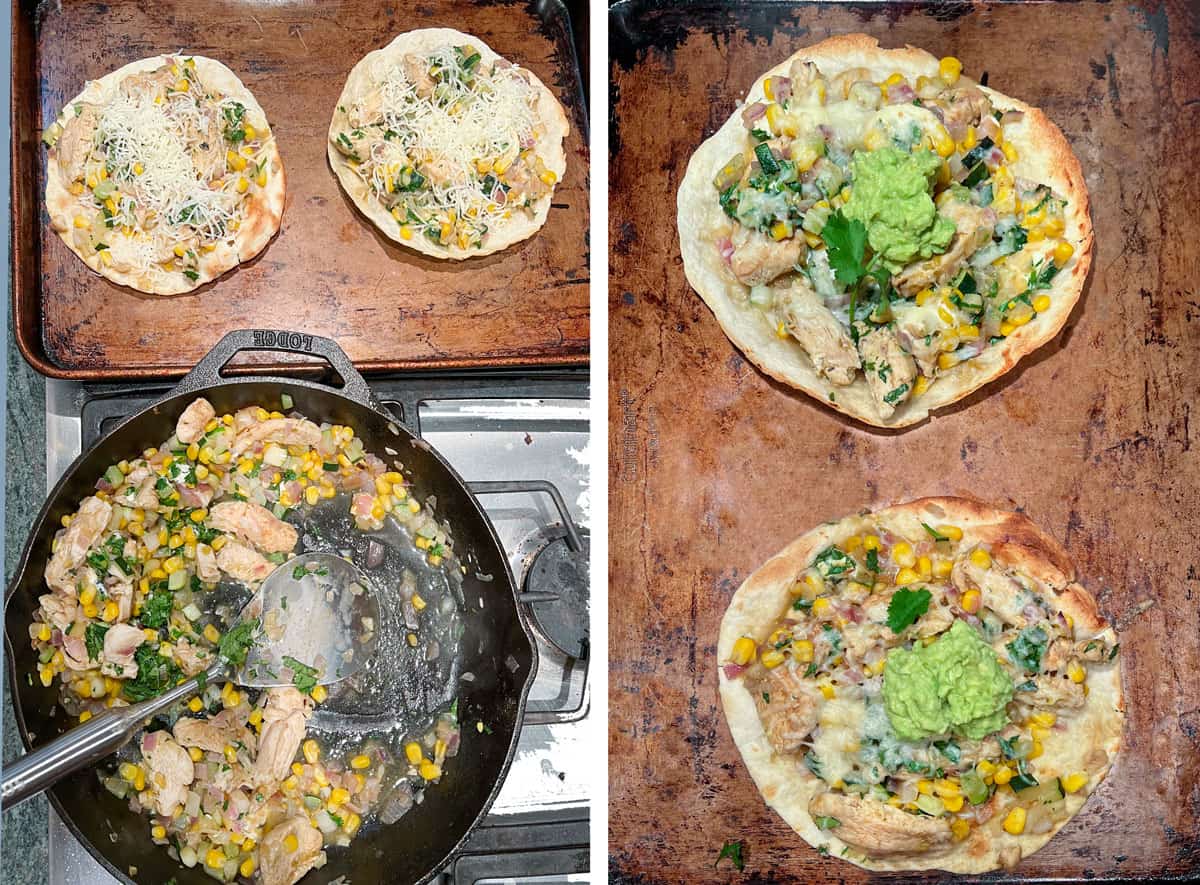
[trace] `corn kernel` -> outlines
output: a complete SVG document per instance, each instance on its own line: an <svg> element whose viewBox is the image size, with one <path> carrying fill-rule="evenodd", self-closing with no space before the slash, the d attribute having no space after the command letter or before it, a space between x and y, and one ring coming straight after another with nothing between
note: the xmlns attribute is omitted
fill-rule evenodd
<svg viewBox="0 0 1200 885"><path fill-rule="evenodd" d="M1008 141L1004 141L1001 146L1001 149L1008 163L1016 163L1019 157L1017 150L1013 144Z"/></svg>
<svg viewBox="0 0 1200 885"><path fill-rule="evenodd" d="M295 852L298 848L298 840L295 834L289 834L284 841L284 846L288 852Z"/></svg>
<svg viewBox="0 0 1200 885"><path fill-rule="evenodd" d="M894 583L898 586L902 586L915 583L920 580L920 576L912 568L903 568L896 575Z"/></svg>
<svg viewBox="0 0 1200 885"><path fill-rule="evenodd" d="M225 852L217 848L212 848L207 853L205 859L205 864L209 867L215 869L219 869L223 867L226 859ZM296 841L295 836L289 836L294 841Z"/></svg>
<svg viewBox="0 0 1200 885"><path fill-rule="evenodd" d="M239 874L244 878L250 879L256 871L256 860L252 857L248 857L239 865Z"/></svg>
<svg viewBox="0 0 1200 885"><path fill-rule="evenodd" d="M1008 765L998 767L994 773L995 784L1002 785L1009 783L1014 775L1013 770Z"/></svg>
<svg viewBox="0 0 1200 885"><path fill-rule="evenodd" d="M1060 779L1063 790L1067 793L1071 794L1077 792L1087 784L1090 778L1086 772L1079 771L1066 776Z"/></svg>
<svg viewBox="0 0 1200 885"><path fill-rule="evenodd" d="M329 798L329 802L336 805L342 805L349 801L350 797L349 791L341 787L337 787L332 790Z"/></svg>
<svg viewBox="0 0 1200 885"><path fill-rule="evenodd" d="M925 795L931 795L933 791L933 783L927 779L920 779L917 783L917 788L919 793Z"/></svg>
<svg viewBox="0 0 1200 885"><path fill-rule="evenodd" d="M962 64L960 60L952 56L942 57L939 63L939 76L950 85L954 85L960 77L962 69Z"/></svg>
<svg viewBox="0 0 1200 885"><path fill-rule="evenodd" d="M963 593L961 600L961 604L963 611L973 615L978 612L981 604L981 595L978 590L972 589Z"/></svg>
<svg viewBox="0 0 1200 885"><path fill-rule="evenodd" d="M956 542L961 540L963 536L963 532L961 527L953 525L942 525L937 528L938 533Z"/></svg>
<svg viewBox="0 0 1200 885"><path fill-rule="evenodd" d="M982 569L986 569L990 568L992 561L991 557L987 550L977 547L971 553L969 558L973 564Z"/></svg>
<svg viewBox="0 0 1200 885"><path fill-rule="evenodd" d="M966 839L969 834L970 829L970 825L966 819L958 818L951 823L950 828L954 839L961 842ZM961 797L959 801L961 804Z"/></svg>
<svg viewBox="0 0 1200 885"><path fill-rule="evenodd" d="M1038 712L1031 715L1030 720L1036 724L1048 728L1053 726L1057 720L1056 714L1052 712Z"/></svg>
<svg viewBox="0 0 1200 885"><path fill-rule="evenodd" d="M836 689L830 684L826 683L819 686L820 691L826 700L833 700L836 696Z"/></svg>
<svg viewBox="0 0 1200 885"><path fill-rule="evenodd" d="M188 751L190 757L193 762L198 762L202 760L204 752L197 747L192 747L188 749Z"/></svg>
<svg viewBox="0 0 1200 885"><path fill-rule="evenodd" d="M811 663L814 659L814 647L812 642L808 640L800 640L792 643L792 653L796 660L805 663Z"/></svg>
<svg viewBox="0 0 1200 885"><path fill-rule="evenodd" d="M245 194L249 188L249 181L243 176L239 176L236 182L235 188L238 194Z"/></svg>
<svg viewBox="0 0 1200 885"><path fill-rule="evenodd" d="M947 558L935 557L933 565L933 576L939 578L945 578L951 575L953 568L953 561Z"/></svg>
<svg viewBox="0 0 1200 885"><path fill-rule="evenodd" d="M901 541L895 544L892 549L892 559L899 565L903 567L913 567L916 563L916 558L911 546L906 542Z"/></svg>
<svg viewBox="0 0 1200 885"><path fill-rule="evenodd" d="M1084 682L1086 678L1086 670L1078 661L1072 661L1068 668L1067 673L1070 680L1074 683L1079 684Z"/></svg>
<svg viewBox="0 0 1200 885"><path fill-rule="evenodd" d="M415 741L406 744L404 748L405 755L410 764L415 765L419 764L423 757L423 752L421 746Z"/></svg>
<svg viewBox="0 0 1200 885"><path fill-rule="evenodd" d="M231 745L226 745L223 749L223 754L228 763L232 763L236 762L237 756L237 750Z"/></svg>
<svg viewBox="0 0 1200 885"><path fill-rule="evenodd" d="M371 763L369 756L363 754L359 754L350 760L350 767L356 770L362 770L368 768Z"/></svg>
<svg viewBox="0 0 1200 885"><path fill-rule="evenodd" d="M310 764L316 764L320 757L320 750L319 746L315 740L309 739L303 742L302 750L305 760Z"/></svg>
<svg viewBox="0 0 1200 885"><path fill-rule="evenodd" d="M769 669L773 669L783 663L785 659L783 652L773 648L763 652L761 658L763 666Z"/></svg>
<svg viewBox="0 0 1200 885"><path fill-rule="evenodd" d="M81 724L89 720L92 716L91 711L87 710L83 710L79 715L79 721Z"/></svg>
<svg viewBox="0 0 1200 885"><path fill-rule="evenodd" d="M351 813L345 817L343 823L343 829L347 834L352 835L357 831L361 824L361 818L359 814L355 813Z"/></svg>
<svg viewBox="0 0 1200 885"><path fill-rule="evenodd" d="M942 799L946 811L953 813L960 811L964 803L964 798L960 793L959 795L947 796Z"/></svg>
<svg viewBox="0 0 1200 885"><path fill-rule="evenodd" d="M743 636L736 640L733 646L731 657L731 661L735 664L742 666L746 666L754 661L757 655L757 646L754 640L748 637Z"/></svg>
<svg viewBox="0 0 1200 885"><path fill-rule="evenodd" d="M927 580L932 577L932 561L930 557L926 556L919 556L917 563L917 571L921 578Z"/></svg>
<svg viewBox="0 0 1200 885"><path fill-rule="evenodd" d="M133 780L133 787L139 792L143 791L146 785L145 780L145 772L138 767Z"/></svg>
<svg viewBox="0 0 1200 885"><path fill-rule="evenodd" d="M827 614L830 609L830 601L826 598L822 597L814 601L812 608L813 615L819 616Z"/></svg>
<svg viewBox="0 0 1200 885"><path fill-rule="evenodd" d="M210 643L218 643L220 639L220 633L212 623L206 625L203 631L203 635Z"/></svg>
<svg viewBox="0 0 1200 885"><path fill-rule="evenodd" d="M441 767L432 761L426 760L418 766L421 777L427 781L432 781L437 779L442 775Z"/></svg>
<svg viewBox="0 0 1200 885"><path fill-rule="evenodd" d="M119 617L119 607L117 602L110 600L105 603L102 615L102 619L107 622L113 622Z"/></svg>
<svg viewBox="0 0 1200 885"><path fill-rule="evenodd" d="M1064 266L1074 254L1074 248L1070 242L1062 241L1056 245L1053 251L1054 262L1060 267Z"/></svg>
<svg viewBox="0 0 1200 885"><path fill-rule="evenodd" d="M1003 823L1003 827L1005 831L1013 835L1018 835L1022 834L1025 828L1026 820L1026 811L1023 807L1017 806L1010 810Z"/></svg>
<svg viewBox="0 0 1200 885"><path fill-rule="evenodd" d="M188 703L188 707L191 712L200 712L203 708L203 703L199 697L192 697Z"/></svg>

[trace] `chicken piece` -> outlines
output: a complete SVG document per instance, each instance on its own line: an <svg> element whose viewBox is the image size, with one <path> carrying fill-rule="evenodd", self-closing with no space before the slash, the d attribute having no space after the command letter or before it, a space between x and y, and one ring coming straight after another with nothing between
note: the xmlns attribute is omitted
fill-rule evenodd
<svg viewBox="0 0 1200 885"><path fill-rule="evenodd" d="M127 624L119 623L111 625L105 634L103 643L101 671L104 675L124 679L132 679L138 676L138 667L134 659L134 651L147 640L142 630Z"/></svg>
<svg viewBox="0 0 1200 885"><path fill-rule="evenodd" d="M824 791L814 796L809 804L810 815L833 817L840 823L832 832L841 840L873 857L924 853L949 844L953 839L947 820L912 814L873 799Z"/></svg>
<svg viewBox="0 0 1200 885"><path fill-rule="evenodd" d="M996 213L992 209L950 199L940 207L940 214L955 222L956 231L946 252L908 265L893 280L894 286L906 297L913 297L922 290L945 284L957 275L965 261L978 249L991 240L996 221Z"/></svg>
<svg viewBox="0 0 1200 885"><path fill-rule="evenodd" d="M779 303L787 330L800 344L808 355L818 374L826 378L834 385L843 386L851 383L861 365L858 352L848 333L807 282L797 278L786 293L780 293Z"/></svg>
<svg viewBox="0 0 1200 885"><path fill-rule="evenodd" d="M158 814L170 817L184 801L187 786L194 781L194 766L188 752L182 747L165 731L156 731L143 735L141 746L142 756L149 769L147 784L152 790L152 806Z"/></svg>
<svg viewBox="0 0 1200 885"><path fill-rule="evenodd" d="M802 749L803 743L817 725L817 701L813 686L806 683L800 671L788 664L765 671L762 677L747 685L753 697L768 740L776 751L783 754L794 753Z"/></svg>
<svg viewBox="0 0 1200 885"><path fill-rule="evenodd" d="M258 785L277 783L287 777L290 766L294 759L304 737L306 725L303 713L294 710L268 720L265 709L258 751L252 771L253 782Z"/></svg>
<svg viewBox="0 0 1200 885"><path fill-rule="evenodd" d="M65 633L75 621L81 617L80 607L73 591L40 595L39 600L41 613L40 618L43 622L47 623Z"/></svg>
<svg viewBox="0 0 1200 885"><path fill-rule="evenodd" d="M1029 594L1015 579L991 568L982 568L971 561L969 556L964 556L954 564L951 575L952 582L961 591L976 589L980 590L982 606L990 609L1006 623L1020 627L1026 626L1030 621L1024 611L1029 599Z"/></svg>
<svg viewBox="0 0 1200 885"><path fill-rule="evenodd" d="M362 129L382 119L382 107L383 103L382 92L380 88L373 88L351 105L347 116L351 127Z"/></svg>
<svg viewBox="0 0 1200 885"><path fill-rule="evenodd" d="M177 82L177 78L171 71L167 64L152 71L133 74L120 81L119 89L122 95L131 99L152 98L163 95Z"/></svg>
<svg viewBox="0 0 1200 885"><path fill-rule="evenodd" d="M843 70L831 79L828 90L828 100L832 102L839 99L844 100L849 97L851 88L856 83L865 81L874 87L874 79L871 70L862 66Z"/></svg>
<svg viewBox="0 0 1200 885"><path fill-rule="evenodd" d="M1049 643L1041 660L1041 668L1043 672L1051 673L1056 672L1065 672L1069 662L1074 656L1074 649L1071 640L1064 638L1058 638Z"/></svg>
<svg viewBox="0 0 1200 885"><path fill-rule="evenodd" d="M65 181L72 182L82 179L85 174L86 161L93 146L98 117L97 108L90 104L83 104L78 114L67 121L56 145L56 157L58 166Z"/></svg>
<svg viewBox="0 0 1200 885"><path fill-rule="evenodd" d="M401 58L401 67L407 81L412 84L419 95L424 98L428 98L434 91L436 84L429 73L430 65L427 59L415 54L407 54Z"/></svg>
<svg viewBox="0 0 1200 885"><path fill-rule="evenodd" d="M215 409L207 399L200 397L187 406L178 419L176 427L176 438L185 445L198 441L204 433L204 428L215 416Z"/></svg>
<svg viewBox="0 0 1200 885"><path fill-rule="evenodd" d="M263 709L263 721L267 723L288 717L293 713L300 713L306 720L311 716L314 705L310 697L292 686L283 686L267 689L267 697Z"/></svg>
<svg viewBox="0 0 1200 885"><path fill-rule="evenodd" d="M273 570L275 566L255 550L235 540L229 540L216 555L216 561L219 569L232 577L247 584L253 584L263 581Z"/></svg>
<svg viewBox="0 0 1200 885"><path fill-rule="evenodd" d="M131 617L132 611L134 591L132 582L128 579L122 580L110 579L106 584L105 592L109 598L118 603L118 614L117 621L126 621ZM135 558L136 554L132 557L127 556L131 561Z"/></svg>
<svg viewBox="0 0 1200 885"><path fill-rule="evenodd" d="M1036 690L1031 694L1022 692L1017 694L1015 698L1028 705L1044 709L1056 710L1061 709L1079 709L1087 703L1083 684L1071 681L1066 674L1044 675L1035 679Z"/></svg>
<svg viewBox="0 0 1200 885"><path fill-rule="evenodd" d="M281 822L263 837L260 847L260 876L262 885L293 885L311 870L325 864L325 854L321 849L323 839L320 831L313 827L306 816L298 815ZM288 847L288 837L294 837L296 844L294 850Z"/></svg>
<svg viewBox="0 0 1200 885"><path fill-rule="evenodd" d="M253 750L254 737L246 728L248 708L243 705L235 708L225 710L210 719L200 719L188 717L180 718L175 724L173 731L175 739L184 747L197 747L203 751L222 752L225 746L240 743Z"/></svg>
<svg viewBox="0 0 1200 885"><path fill-rule="evenodd" d="M777 241L759 232L737 224L731 236L733 251L731 259L731 270L742 283L751 286L766 284L789 271L805 257L806 245L798 236Z"/></svg>
<svg viewBox="0 0 1200 885"><path fill-rule="evenodd" d="M160 507L160 503L156 488L157 477L151 476L141 481L133 501L134 506L148 511L157 512Z"/></svg>
<svg viewBox="0 0 1200 885"><path fill-rule="evenodd" d="M196 548L196 559L197 573L200 579L207 583L214 583L220 580L220 572L215 554L211 546L207 544L198 544Z"/></svg>
<svg viewBox="0 0 1200 885"><path fill-rule="evenodd" d="M982 117L992 113L993 107L989 98L974 84L964 84L948 90L938 98L924 102L927 106L936 111L952 138L959 141L964 137L969 126L978 124Z"/></svg>
<svg viewBox="0 0 1200 885"><path fill-rule="evenodd" d="M64 634L62 649L64 661L69 669L77 671L91 670L96 663L88 656L85 640L78 636Z"/></svg>
<svg viewBox="0 0 1200 885"><path fill-rule="evenodd" d="M911 397L917 371L914 359L901 346L893 330L887 327L879 327L859 339L859 348L865 377L880 418L886 420L894 414L897 405L907 401Z"/></svg>
<svg viewBox="0 0 1200 885"><path fill-rule="evenodd" d="M184 673L190 677L208 669L215 661L215 657L210 650L192 643L185 637L181 637L174 646L175 658L179 663Z"/></svg>
<svg viewBox="0 0 1200 885"><path fill-rule="evenodd" d="M233 457L239 458L270 441L285 445L301 445L315 447L321 442L321 430L316 424L305 419L295 419L284 418L268 420L256 423L238 432L232 446Z"/></svg>
<svg viewBox="0 0 1200 885"><path fill-rule="evenodd" d="M187 116L184 120L185 137L189 144L193 145L192 154L193 165L202 180L209 181L219 178L224 174L226 167L226 151L220 116L211 110L207 115L200 117Z"/></svg>
<svg viewBox="0 0 1200 885"><path fill-rule="evenodd" d="M181 482L174 485L180 496L180 506L190 508L206 508L213 498L215 493L214 487L206 483L200 483L192 488Z"/></svg>
<svg viewBox="0 0 1200 885"><path fill-rule="evenodd" d="M105 531L112 514L112 505L94 496L84 499L70 524L58 538L55 551L46 567L45 574L46 583L54 590L73 593L75 588L68 575L83 563L89 550Z"/></svg>
<svg viewBox="0 0 1200 885"><path fill-rule="evenodd" d="M256 503L245 501L227 501L219 503L211 508L208 522L211 527L254 544L258 549L270 553L291 551L299 540L296 528L276 517L271 511Z"/></svg>

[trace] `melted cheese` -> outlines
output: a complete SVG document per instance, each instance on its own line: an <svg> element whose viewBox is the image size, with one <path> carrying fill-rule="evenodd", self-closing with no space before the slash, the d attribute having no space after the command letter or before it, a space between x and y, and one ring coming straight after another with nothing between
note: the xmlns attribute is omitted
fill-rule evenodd
<svg viewBox="0 0 1200 885"><path fill-rule="evenodd" d="M508 210L502 203L493 202L478 184L476 161L484 161L485 167L503 158L511 161L521 149L534 143L537 118L535 112L536 92L514 67L496 67L488 73L481 65L469 81L465 79L453 47L446 47L428 55L428 62L441 68L441 79L432 97L422 97L398 64L386 72L381 85L383 124L395 133L402 154L418 163L422 171L434 170L436 174L416 201L434 216L443 219L452 209L460 219L470 216L484 226L503 217ZM378 163L369 163L361 173L373 179L379 192L386 190L386 177L378 173Z"/></svg>
<svg viewBox="0 0 1200 885"><path fill-rule="evenodd" d="M866 710L864 702L860 699L845 699L836 697L827 701L821 706L819 720L820 726L813 738L813 750L820 762L823 778L829 783L833 784L850 774L859 752L863 721Z"/></svg>
<svg viewBox="0 0 1200 885"><path fill-rule="evenodd" d="M219 113L218 105L203 106L190 94L178 94L157 102L153 94L117 95L101 110L96 136L121 197L117 206L115 226L128 228L122 235L115 228L107 243L118 266L130 267L140 274L158 278L170 273L158 265L176 244L192 240L197 234L203 242L230 238L241 215L242 199L230 179L217 189L210 187L203 170L198 170L194 157L199 148L199 133L209 131L209 115ZM85 191L80 207L95 210L93 195ZM139 218L154 221L144 230L138 227Z"/></svg>

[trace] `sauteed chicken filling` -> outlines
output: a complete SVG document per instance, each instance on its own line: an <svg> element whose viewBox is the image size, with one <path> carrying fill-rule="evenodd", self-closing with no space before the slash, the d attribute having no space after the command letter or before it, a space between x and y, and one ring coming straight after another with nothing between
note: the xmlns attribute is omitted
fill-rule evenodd
<svg viewBox="0 0 1200 885"><path fill-rule="evenodd" d="M1072 619L1046 603L1052 589L996 558L988 546L964 542L960 526L925 524L923 537L900 537L867 521L862 531L820 551L795 579L790 608L761 645L748 635L738 639L724 668L729 679L745 679L772 750L821 781L808 807L814 821L853 849L875 858L932 851L967 839L974 828L999 825L1010 834L1045 833L1069 816L1065 797L1084 788L1109 765L1106 752L1099 748L1074 761L1069 735L1072 718L1084 708L1090 671L1113 666L1119 648L1104 639L1077 636ZM1058 766L1063 758L1080 763L1068 770Z"/></svg>
<svg viewBox="0 0 1200 885"><path fill-rule="evenodd" d="M58 162L71 194L77 198L70 236L85 258L97 257L104 266L153 282L179 273L193 281L199 279L203 258L222 244L232 244L251 200L277 171L269 161L274 137L265 119L252 118L255 113L202 80L192 58L176 57L155 70L133 74L121 81L118 93L104 106L80 102L68 107L43 135L44 143L57 149Z"/></svg>
<svg viewBox="0 0 1200 885"><path fill-rule="evenodd" d="M743 109L746 143L715 176L713 196L731 221L730 233L715 244L735 277L746 286L746 297L780 338L792 338L835 392L863 376L882 420L911 398L921 396L945 372L976 359L1052 307L1051 281L1071 262L1075 247L1064 237L1066 201L1043 184L1013 175L1019 152L1004 132L1021 124L1022 112L1000 112L980 88L960 79L961 63L946 57L937 76L908 81L900 72L876 83L865 68L850 69L828 79L812 62L796 61L785 76L767 78L764 98Z"/></svg>
<svg viewBox="0 0 1200 885"><path fill-rule="evenodd" d="M48 588L29 632L40 661L37 677L46 688L58 683L62 707L82 722L106 708L148 699L208 668L219 656L241 662L258 625L244 624L223 634L206 606L206 592L227 579L255 587L291 554L300 539L289 517L345 493L356 525L362 531L378 529L389 516L406 529L430 566L454 563L450 536L429 507L411 496L402 470L367 452L351 427L315 423L292 411L291 399L284 394L281 412L253 406L220 416L206 399L196 399L179 417L175 433L159 447L110 466L75 513L65 517L44 575ZM394 793L397 778L410 780L412 796L440 778L445 761L458 751L457 703L441 713L427 730L408 739L398 760L379 742L368 742L346 758L323 758L321 745L306 736L306 721L328 693L318 682L320 663L288 660L293 685L257 692L211 683L166 720L156 719L140 738L138 756L101 775L106 788L152 818L151 837L187 867L200 866L215 879L254 878L270 885L290 884L325 862L325 847L348 845L385 789ZM400 589L419 623L407 637L414 646L425 601L411 587Z"/></svg>
<svg viewBox="0 0 1200 885"><path fill-rule="evenodd" d="M350 107L339 108L347 124L331 140L346 162L364 181L373 195L394 217L403 240L419 234L440 245L469 249L482 247L490 227L521 212L534 215L534 202L552 192L558 178L537 152L538 139L543 136L536 109L539 94L522 70L501 58L489 66L473 46L464 45L405 55L401 63L382 73L373 89Z"/></svg>

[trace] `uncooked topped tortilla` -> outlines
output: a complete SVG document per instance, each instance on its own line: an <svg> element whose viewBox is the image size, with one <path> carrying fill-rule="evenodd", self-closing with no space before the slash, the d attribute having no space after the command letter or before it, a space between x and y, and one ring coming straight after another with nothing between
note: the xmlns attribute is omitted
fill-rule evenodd
<svg viewBox="0 0 1200 885"><path fill-rule="evenodd" d="M91 269L113 281L149 293L167 295L192 291L258 254L280 227L285 195L285 177L273 134L262 108L236 75L222 63L200 55L161 56L135 61L87 85L42 134L49 151L46 179L46 204L53 227L67 244Z"/></svg>
<svg viewBox="0 0 1200 885"><path fill-rule="evenodd" d="M332 118L327 149L329 161L347 194L380 231L400 244L435 257L461 259L497 252L534 234L546 221L555 187L565 172L563 141L570 130L564 112L552 93L534 74L500 57L478 38L449 28L412 30L366 56L351 71Z"/></svg>
<svg viewBox="0 0 1200 885"><path fill-rule="evenodd" d="M755 571L736 592L722 621L717 650L721 699L732 735L762 796L808 844L871 870L939 869L976 874L1016 863L1045 844L1078 811L1107 774L1121 744L1124 715L1117 639L1088 592L1076 582L1073 566L1063 548L1024 516L959 498L927 498L822 525L805 534Z"/></svg>
<svg viewBox="0 0 1200 885"><path fill-rule="evenodd" d="M910 426L1003 374L1062 328L1080 294L1091 262L1092 231L1082 171L1061 132L1040 110L966 79L956 58L937 59L919 48L881 50L875 39L860 34L835 37L801 50L762 76L749 88L744 105L692 155L678 195L678 228L687 279L713 311L728 337L764 372L859 420L878 426Z"/></svg>

